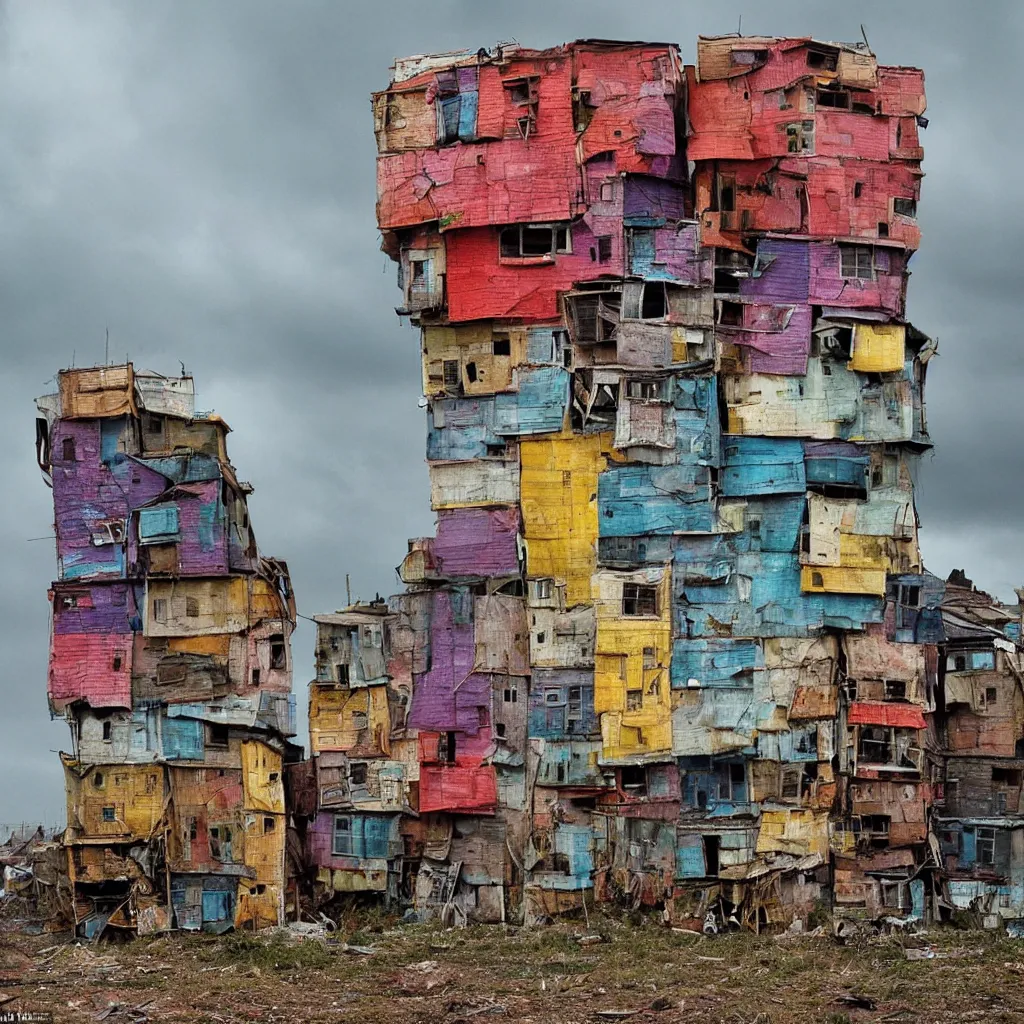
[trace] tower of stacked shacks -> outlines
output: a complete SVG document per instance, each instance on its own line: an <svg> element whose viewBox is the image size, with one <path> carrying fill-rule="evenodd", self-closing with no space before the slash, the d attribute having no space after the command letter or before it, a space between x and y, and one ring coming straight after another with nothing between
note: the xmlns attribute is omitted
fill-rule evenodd
<svg viewBox="0 0 1024 1024"><path fill-rule="evenodd" d="M68 720L72 752L62 755L66 779L68 826L64 836L78 933L90 937L112 931L148 933L173 927L210 930L278 924L284 913L286 826L282 764L294 729L290 644L296 609L285 563L259 556L246 508L251 487L237 478L226 451L228 424L213 414L195 412L193 379L137 371L130 364L61 371L58 392L38 400L37 441L39 464L53 488L58 566L51 592L52 622L48 688L51 713Z"/></svg>

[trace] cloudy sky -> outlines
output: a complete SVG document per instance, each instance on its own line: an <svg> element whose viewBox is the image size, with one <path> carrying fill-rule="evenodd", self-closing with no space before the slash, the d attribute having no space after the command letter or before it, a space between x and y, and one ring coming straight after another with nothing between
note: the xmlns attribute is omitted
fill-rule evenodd
<svg viewBox="0 0 1024 1024"><path fill-rule="evenodd" d="M196 376L200 406L219 411L232 426L231 456L242 477L257 487L250 507L262 550L289 560L303 615L342 606L346 571L357 596L392 593L406 538L431 532L415 334L396 319L394 269L379 251L374 221L374 145L368 93L385 85L395 55L486 46L513 39L538 48L581 37L675 40L692 62L696 36L734 31L741 13L745 32L855 40L862 22L881 62L925 67L931 124L924 136L923 249L913 262L908 315L940 340L940 357L929 366L929 422L938 450L923 468L919 497L925 557L936 573L963 566L977 583L1007 598L1024 578L1024 551L1016 539L1024 466L1020 444L1024 348L1013 312L1022 282L1014 241L1021 231L1022 205L1011 186L1021 149L1016 73L1024 32L1024 6L1012 1L777 0L773 3L566 0L443 0L378 4L320 0L0 0L0 428L3 432L0 526L7 539L7 568L1 589L0 822L61 820L63 790L57 755L68 734L46 711L47 586L54 572L50 498L33 460L33 401L60 367L102 362L108 328L111 356L171 374L182 361ZM308 625L296 632L296 688L304 704L313 643Z"/></svg>

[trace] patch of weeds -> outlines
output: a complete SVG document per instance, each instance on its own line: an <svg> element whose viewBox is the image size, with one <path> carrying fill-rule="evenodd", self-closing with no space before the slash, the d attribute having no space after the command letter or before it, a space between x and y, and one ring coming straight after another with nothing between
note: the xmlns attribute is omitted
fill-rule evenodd
<svg viewBox="0 0 1024 1024"><path fill-rule="evenodd" d="M291 941L284 935L276 933L266 940L237 932L223 938L215 956L220 962L238 964L270 970L284 970L302 968L323 968L332 962L332 956L321 943L313 940Z"/></svg>

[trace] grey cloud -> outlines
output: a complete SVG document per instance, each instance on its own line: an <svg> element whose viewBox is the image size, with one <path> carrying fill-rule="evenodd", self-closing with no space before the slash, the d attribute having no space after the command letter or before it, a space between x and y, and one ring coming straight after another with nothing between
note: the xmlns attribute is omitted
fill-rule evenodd
<svg viewBox="0 0 1024 1024"><path fill-rule="evenodd" d="M49 722L46 711L47 585L54 571L52 542L27 540L51 533L49 497L33 464L31 402L59 367L102 360L105 328L111 328L111 355L170 372L182 361L196 374L200 405L216 408L232 424L231 454L241 476L254 482L253 520L262 549L290 561L303 614L342 605L346 571L360 596L391 592L407 538L431 531L415 334L396 320L394 271L379 251L373 210L375 153L368 94L385 84L395 55L489 45L506 38L541 47L582 36L677 40L691 61L697 35L735 31L741 12L744 31L857 39L862 21L881 60L925 67L930 101L922 208L923 248L914 261L908 310L916 323L942 340L929 380L929 417L938 452L922 466L920 498L925 556L937 572L962 564L978 583L1005 596L1024 576L1015 530L1024 466L1017 439L1024 356L1016 324L1022 208L1012 189L1021 152L1015 76L1024 12L1019 3L868 0L857 5L785 0L764 7L731 0L717 4L519 1L440 0L428 10L407 0L371 5L322 0L149 0L45 0L0 6L0 205L1 423L5 438L0 522L8 545L0 606L4 646L0 755L7 783L0 792L0 821L62 815L62 787L55 749L67 742L64 725ZM296 634L296 690L302 705L313 640L307 627Z"/></svg>

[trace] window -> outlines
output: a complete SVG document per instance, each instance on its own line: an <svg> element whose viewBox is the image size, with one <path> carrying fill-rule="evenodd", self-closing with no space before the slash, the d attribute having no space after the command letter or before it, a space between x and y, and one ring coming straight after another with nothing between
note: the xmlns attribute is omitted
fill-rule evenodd
<svg viewBox="0 0 1024 1024"><path fill-rule="evenodd" d="M757 518L752 518L748 520L748 524L751 540L754 541L760 542L761 538L761 520Z"/></svg>
<svg viewBox="0 0 1024 1024"><path fill-rule="evenodd" d="M410 291L413 293L420 293L429 291L429 284L427 272L427 260L419 259L411 259L409 263L410 269Z"/></svg>
<svg viewBox="0 0 1024 1024"><path fill-rule="evenodd" d="M874 252L871 246L862 246L842 245L840 249L840 273L843 278L870 280L874 278Z"/></svg>
<svg viewBox="0 0 1024 1024"><path fill-rule="evenodd" d="M886 680L884 684L885 696L886 700L902 700L906 699L906 682L902 680Z"/></svg>
<svg viewBox="0 0 1024 1024"><path fill-rule="evenodd" d="M103 822L116 822L116 814L115 807L111 806L104 806L102 809L102 818Z"/></svg>
<svg viewBox="0 0 1024 1024"><path fill-rule="evenodd" d="M626 711L638 711L642 709L643 703L643 690L628 690L626 693Z"/></svg>
<svg viewBox="0 0 1024 1024"><path fill-rule="evenodd" d="M863 191L863 182L857 181L854 184L854 193L853 191L854 198L861 198Z"/></svg>
<svg viewBox="0 0 1024 1024"><path fill-rule="evenodd" d="M357 731L362 731L368 729L368 718L367 713L363 712L357 711L352 713L351 721L353 729Z"/></svg>
<svg viewBox="0 0 1024 1024"><path fill-rule="evenodd" d="M645 401L662 401L662 382L657 380L629 380L627 384L627 398Z"/></svg>
<svg viewBox="0 0 1024 1024"><path fill-rule="evenodd" d="M639 765L637 766L627 766L620 769L621 774L620 776L622 789L637 792L645 791L647 787L647 771L645 766Z"/></svg>
<svg viewBox="0 0 1024 1024"><path fill-rule="evenodd" d="M582 687L570 687L568 691L568 702L566 712L566 732L572 732L580 731L580 724L583 718L582 699Z"/></svg>
<svg viewBox="0 0 1024 1024"><path fill-rule="evenodd" d="M866 763L879 764L887 764L892 761L890 735L890 731L887 727L873 726L861 726L858 755L859 759Z"/></svg>
<svg viewBox="0 0 1024 1024"><path fill-rule="evenodd" d="M549 579L540 579L535 582L535 592L537 600L551 600L553 593L553 580Z"/></svg>
<svg viewBox="0 0 1024 1024"><path fill-rule="evenodd" d="M219 723L207 723L206 728L206 743L208 747L227 748L229 745L229 728L227 724Z"/></svg>
<svg viewBox="0 0 1024 1024"><path fill-rule="evenodd" d="M349 767L349 778L352 785L361 786L366 784L367 780L367 765L364 763L352 763Z"/></svg>
<svg viewBox="0 0 1024 1024"><path fill-rule="evenodd" d="M643 660L643 668L646 670L650 670L657 667L655 648L651 647L644 647L642 652Z"/></svg>
<svg viewBox="0 0 1024 1024"><path fill-rule="evenodd" d="M192 618L199 617L200 614L199 603L198 599L193 597L186 597L186 616Z"/></svg>
<svg viewBox="0 0 1024 1024"><path fill-rule="evenodd" d="M446 391L456 391L460 390L461 384L461 374L459 360L443 360L443 386Z"/></svg>
<svg viewBox="0 0 1024 1024"><path fill-rule="evenodd" d="M112 724L109 720L102 722L102 739L106 742L110 742L112 738Z"/></svg>
<svg viewBox="0 0 1024 1024"><path fill-rule="evenodd" d="M612 259L612 240L611 236L598 236L596 240L597 242L597 253L599 262L603 263L608 262Z"/></svg>
<svg viewBox="0 0 1024 1024"><path fill-rule="evenodd" d="M741 327L743 323L743 306L741 303L728 301L720 301L718 305L719 308L718 323L723 326L730 326Z"/></svg>
<svg viewBox="0 0 1024 1024"><path fill-rule="evenodd" d="M812 573L811 582L813 587L824 587L823 574L816 571Z"/></svg>
<svg viewBox="0 0 1024 1024"><path fill-rule="evenodd" d="M809 47L807 51L807 66L817 70L833 71L837 70L838 58L838 54L836 51L812 48Z"/></svg>
<svg viewBox="0 0 1024 1024"><path fill-rule="evenodd" d="M787 152L792 153L814 153L814 121L810 120L799 121L784 125L787 138Z"/></svg>
<svg viewBox="0 0 1024 1024"><path fill-rule="evenodd" d="M527 225L520 224L501 228L499 236L499 249L500 257L510 259L537 258L551 258L558 253L571 253L571 234L568 226L551 224Z"/></svg>
<svg viewBox="0 0 1024 1024"><path fill-rule="evenodd" d="M517 687L514 685L509 685L504 688L503 693L503 699L504 703L509 703L513 704L517 703Z"/></svg>
<svg viewBox="0 0 1024 1024"><path fill-rule="evenodd" d="M664 282L645 282L642 293L640 311L640 319L644 320L655 319L662 319L667 316L668 308L666 289Z"/></svg>
<svg viewBox="0 0 1024 1024"><path fill-rule="evenodd" d="M726 176L719 174L716 179L716 194L718 210L727 213L735 211L735 178L731 176Z"/></svg>
<svg viewBox="0 0 1024 1024"><path fill-rule="evenodd" d="M992 781L995 784L1016 787L1021 785L1021 771L1018 769L1009 769L993 767L991 771Z"/></svg>
<svg viewBox="0 0 1024 1024"><path fill-rule="evenodd" d="M501 335L496 334L492 338L492 354L496 356L510 356L511 352L511 344L509 335L505 334Z"/></svg>
<svg viewBox="0 0 1024 1024"><path fill-rule="evenodd" d="M275 817L267 815L263 819L263 834L265 835L270 834L275 832L277 823Z"/></svg>
<svg viewBox="0 0 1024 1024"><path fill-rule="evenodd" d="M350 682L350 666L347 664L340 664L336 666L337 681L340 685L349 686Z"/></svg>
<svg viewBox="0 0 1024 1024"><path fill-rule="evenodd" d="M497 738L501 739L505 738L506 732L506 724L498 722L500 723L495 723L495 733Z"/></svg>
<svg viewBox="0 0 1024 1024"><path fill-rule="evenodd" d="M279 634L270 636L270 669L286 669L287 665L286 648L284 636Z"/></svg>
<svg viewBox="0 0 1024 1024"><path fill-rule="evenodd" d="M66 462L76 462L76 449L74 439L70 437L65 437L62 441L62 460Z"/></svg>
<svg viewBox="0 0 1024 1024"><path fill-rule="evenodd" d="M998 693L996 687L986 687L985 696L986 705L991 706L997 703Z"/></svg>
<svg viewBox="0 0 1024 1024"><path fill-rule="evenodd" d="M995 840L996 830L992 828L978 827L976 831L976 854L978 864L985 866L994 866L996 861L995 854Z"/></svg>
<svg viewBox="0 0 1024 1024"><path fill-rule="evenodd" d="M851 98L850 93L843 90L824 90L818 89L816 99L816 105L817 109L826 108L843 109L850 110L851 102Z"/></svg>
<svg viewBox="0 0 1024 1024"><path fill-rule="evenodd" d="M614 182L610 181L601 182L600 189L600 201L605 202L610 202L614 201Z"/></svg>
<svg viewBox="0 0 1024 1024"><path fill-rule="evenodd" d="M921 588L919 585L899 584L897 596L898 603L910 608L918 608L920 601L920 596Z"/></svg>
<svg viewBox="0 0 1024 1024"><path fill-rule="evenodd" d="M352 819L347 816L335 815L334 823L332 851L334 855L343 856L352 854Z"/></svg>
<svg viewBox="0 0 1024 1024"><path fill-rule="evenodd" d="M261 671L257 668L253 668L251 672L251 684L254 686L259 686L261 679Z"/></svg>
<svg viewBox="0 0 1024 1024"><path fill-rule="evenodd" d="M623 585L622 614L626 616L653 616L657 614L657 587L648 585L627 583Z"/></svg>
<svg viewBox="0 0 1024 1024"><path fill-rule="evenodd" d="M143 432L150 438L161 439L164 431L164 419L160 416L146 413L143 417Z"/></svg>
<svg viewBox="0 0 1024 1024"><path fill-rule="evenodd" d="M121 671L123 662L123 655L120 653L115 653L112 659L112 671L116 673Z"/></svg>
<svg viewBox="0 0 1024 1024"><path fill-rule="evenodd" d="M477 368L475 362L467 362L466 369L466 375L469 383L475 383L477 380Z"/></svg>
<svg viewBox="0 0 1024 1024"><path fill-rule="evenodd" d="M912 219L916 218L916 200L905 198L894 198L894 213L898 215L907 217Z"/></svg>
<svg viewBox="0 0 1024 1024"><path fill-rule="evenodd" d="M440 734L438 741L438 760L445 763L452 764L456 763L456 733L453 731Z"/></svg>
<svg viewBox="0 0 1024 1024"><path fill-rule="evenodd" d="M155 598L153 602L153 620L159 623L167 623L167 599Z"/></svg>
<svg viewBox="0 0 1024 1024"><path fill-rule="evenodd" d="M869 841L872 846L884 847L888 845L890 829L890 817L883 815L862 815L861 820L861 835Z"/></svg>
<svg viewBox="0 0 1024 1024"><path fill-rule="evenodd" d="M887 222L878 222L877 229L878 238L884 238L889 236L889 227Z"/></svg>

